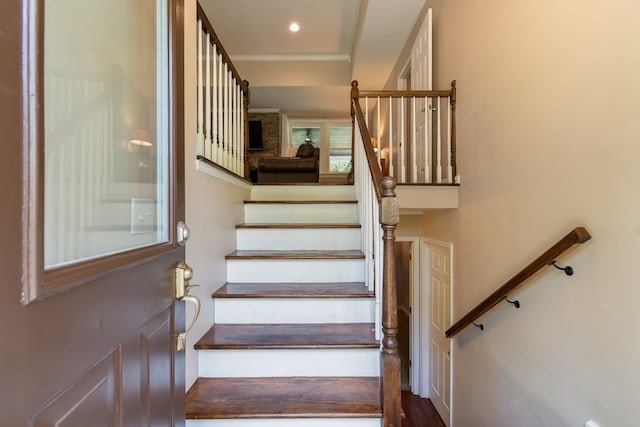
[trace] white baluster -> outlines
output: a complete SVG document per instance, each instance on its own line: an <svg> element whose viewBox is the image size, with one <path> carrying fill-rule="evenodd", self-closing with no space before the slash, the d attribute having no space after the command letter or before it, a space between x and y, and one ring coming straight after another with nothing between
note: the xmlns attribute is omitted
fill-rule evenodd
<svg viewBox="0 0 640 427"><path fill-rule="evenodd" d="M206 62L205 75L205 86L206 90L205 95L205 122L204 131L205 135L204 148L204 156L208 159L212 160L211 122L211 68L210 57L211 43L210 34L206 33L206 38L205 61Z"/></svg>
<svg viewBox="0 0 640 427"><path fill-rule="evenodd" d="M230 166L231 149L230 126L230 80L228 63L225 62L225 91L224 114L224 129L225 151L223 165L228 170Z"/></svg>
<svg viewBox="0 0 640 427"><path fill-rule="evenodd" d="M418 152L417 148L416 119L416 100L415 96L412 97L411 116L411 126L410 130L411 136L411 151L412 155L410 160L412 165L412 182L418 182Z"/></svg>
<svg viewBox="0 0 640 427"><path fill-rule="evenodd" d="M240 175L240 161L241 145L239 123L240 114L239 89L238 83L236 80L234 87L235 105L234 122L235 120L234 131L235 135L234 138L236 142L235 157L235 166L234 170L237 175Z"/></svg>
<svg viewBox="0 0 640 427"><path fill-rule="evenodd" d="M411 134L411 159L409 159L411 162L411 182L418 182L418 158L421 150L418 150L418 136L416 133L416 97L412 95L411 100L411 126L409 130Z"/></svg>
<svg viewBox="0 0 640 427"><path fill-rule="evenodd" d="M234 173L238 174L239 144L239 137L238 126L237 128L239 113L238 108L237 85L237 81L234 77L233 94L234 98L233 119L233 132L234 148L233 169Z"/></svg>
<svg viewBox="0 0 640 427"><path fill-rule="evenodd" d="M381 157L382 148L382 144L380 128L381 128L380 121L380 97L377 97L377 116L376 133L376 137L378 141L379 151L378 159L379 158ZM390 143L389 146L390 148Z"/></svg>
<svg viewBox="0 0 640 427"><path fill-rule="evenodd" d="M233 80L232 73L229 66L228 71L228 78L227 95L228 99L227 103L228 107L227 116L227 120L228 128L227 135L229 143L228 152L227 166L226 166L228 170L232 170L233 164L233 148L233 125L232 121L233 115Z"/></svg>
<svg viewBox="0 0 640 427"><path fill-rule="evenodd" d="M227 90L228 86L228 74L227 72L228 68L227 64L223 62L222 69L222 81L221 85L222 97L222 103L221 110L222 108L221 137L222 144L223 146L222 151L221 166L226 168L228 163L228 149L229 145L228 136L228 125L227 121L228 109L228 94Z"/></svg>
<svg viewBox="0 0 640 427"><path fill-rule="evenodd" d="M217 164L221 166L223 165L224 152L223 143L223 112L224 106L223 101L224 97L223 78L223 59L220 53L217 58L218 76L218 83L217 90L218 94L217 115L217 127L216 140L218 144L218 157Z"/></svg>
<svg viewBox="0 0 640 427"><path fill-rule="evenodd" d="M424 103L424 122L427 129L423 129L424 136L425 156L425 183L432 183L431 169L432 157L433 129L433 124L431 107L431 103L429 98L425 96Z"/></svg>
<svg viewBox="0 0 640 427"><path fill-rule="evenodd" d="M236 168L236 161L237 149L236 144L237 142L235 133L236 127L235 119L237 115L236 108L236 82L235 77L231 77L232 75L231 73L230 78L231 83L230 88L230 101L231 105L230 110L230 138L232 142L231 149L231 157L230 170L235 172Z"/></svg>
<svg viewBox="0 0 640 427"><path fill-rule="evenodd" d="M447 165L447 182L451 184L453 181L452 162L451 139L451 98L447 96L447 158L448 156Z"/></svg>
<svg viewBox="0 0 640 427"><path fill-rule="evenodd" d="M241 87L239 88L240 94L240 128L241 130L240 135L241 145L240 168L240 175L244 177L245 175L245 120L244 97L244 92Z"/></svg>
<svg viewBox="0 0 640 427"><path fill-rule="evenodd" d="M218 72L217 61L218 57L217 50L217 45L213 42L213 50L211 60L212 75L210 93L211 91L211 109L209 115L212 122L211 131L211 148L212 161L219 165L220 158L219 156L218 135L218 129L217 110L219 109L218 100Z"/></svg>
<svg viewBox="0 0 640 427"><path fill-rule="evenodd" d="M400 182L405 183L407 182L407 152L406 154L407 145L405 135L405 108L404 97L400 97L398 100L399 104L399 108L400 112L398 125L400 130L399 148L400 150L400 163L401 167L400 172Z"/></svg>
<svg viewBox="0 0 640 427"><path fill-rule="evenodd" d="M239 129L239 145L240 149L239 154L239 175L244 177L244 155L245 151L244 140L244 112L243 93L241 83L241 81L238 87L239 113L238 127Z"/></svg>
<svg viewBox="0 0 640 427"><path fill-rule="evenodd" d="M197 38L197 133L196 137L197 151L196 151L198 155L204 155L204 145L203 122L203 85L202 66L203 68L202 59L202 21L198 19Z"/></svg>
<svg viewBox="0 0 640 427"><path fill-rule="evenodd" d="M442 180L442 152L441 129L441 119L440 121L441 113L441 106L440 97L438 97L437 106L437 118L438 116L437 125L437 140L436 145L437 143L436 152L437 157L436 161L437 163L436 170L436 182L441 184Z"/></svg>
<svg viewBox="0 0 640 427"><path fill-rule="evenodd" d="M233 171L235 159L235 151L234 128L234 121L233 121L235 112L234 111L235 106L234 103L234 96L235 88L234 84L235 77L234 79L233 75L230 69L229 72L229 85L228 89L229 97L229 113L228 117L229 129L229 139L230 143L229 152L229 157L228 170Z"/></svg>
<svg viewBox="0 0 640 427"><path fill-rule="evenodd" d="M372 128L371 127L371 124L369 120L369 103L368 105L369 98L367 97L365 97L365 109L364 113L365 117L365 122L366 124L368 129Z"/></svg>
<svg viewBox="0 0 640 427"><path fill-rule="evenodd" d="M241 154L243 151L241 135L241 126L240 128L241 120L241 90L238 82L235 87L236 99L236 112L235 116L236 120L236 139L237 143L236 160L236 174L242 175L241 170Z"/></svg>

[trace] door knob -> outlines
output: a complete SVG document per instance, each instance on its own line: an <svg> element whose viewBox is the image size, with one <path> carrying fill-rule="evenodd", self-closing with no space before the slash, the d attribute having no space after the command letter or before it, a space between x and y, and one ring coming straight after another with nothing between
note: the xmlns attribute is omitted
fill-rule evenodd
<svg viewBox="0 0 640 427"><path fill-rule="evenodd" d="M198 297L193 295L188 294L190 289L200 285L192 285L186 284L193 278L193 272L192 268L182 261L179 261L174 271L174 282L175 296L177 300L194 303L195 309L194 315L190 324L183 333L178 333L176 347L177 351L183 351L186 344L186 338L188 334L193 327L200 314L201 303Z"/></svg>

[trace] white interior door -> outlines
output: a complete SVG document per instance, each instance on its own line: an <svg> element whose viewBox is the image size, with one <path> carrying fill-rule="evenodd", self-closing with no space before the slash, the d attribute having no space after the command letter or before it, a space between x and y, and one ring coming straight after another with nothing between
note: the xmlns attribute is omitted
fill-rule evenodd
<svg viewBox="0 0 640 427"><path fill-rule="evenodd" d="M450 426L451 410L451 341L445 337L445 332L451 323L452 261L452 252L450 243L429 242L429 289L430 295L429 320L429 342L430 376L429 385L430 399L446 425Z"/></svg>
<svg viewBox="0 0 640 427"><path fill-rule="evenodd" d="M433 90L433 45L432 22L432 9L428 9L427 14L412 48L411 55L411 85L407 90ZM416 142L416 149L414 155L416 168L414 177L416 182L431 182L431 168L429 154L431 150L430 137L432 130L432 124L429 117L432 105L426 105L424 98L416 100L416 113L413 136Z"/></svg>
<svg viewBox="0 0 640 427"><path fill-rule="evenodd" d="M432 24L432 9L428 9L427 14L412 48L411 55L411 65L412 85L411 90L431 90L433 86L433 74L432 57L433 47Z"/></svg>

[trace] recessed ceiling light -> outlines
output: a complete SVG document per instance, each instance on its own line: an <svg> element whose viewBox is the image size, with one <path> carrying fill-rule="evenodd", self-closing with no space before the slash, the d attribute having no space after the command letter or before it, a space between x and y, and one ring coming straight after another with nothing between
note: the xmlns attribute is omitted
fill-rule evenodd
<svg viewBox="0 0 640 427"><path fill-rule="evenodd" d="M292 32L298 32L300 28L298 24L294 22L290 24L289 29Z"/></svg>

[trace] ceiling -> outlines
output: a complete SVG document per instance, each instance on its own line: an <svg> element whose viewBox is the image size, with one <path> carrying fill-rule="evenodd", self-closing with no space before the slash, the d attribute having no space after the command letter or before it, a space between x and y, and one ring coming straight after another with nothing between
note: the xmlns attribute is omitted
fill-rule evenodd
<svg viewBox="0 0 640 427"><path fill-rule="evenodd" d="M362 89L382 89L388 78L423 8L426 0L200 0L201 5L243 79L250 81L251 109L278 109L285 112L304 113L349 113L350 80L357 79ZM300 25L300 32L291 33L288 28L293 21Z"/></svg>

